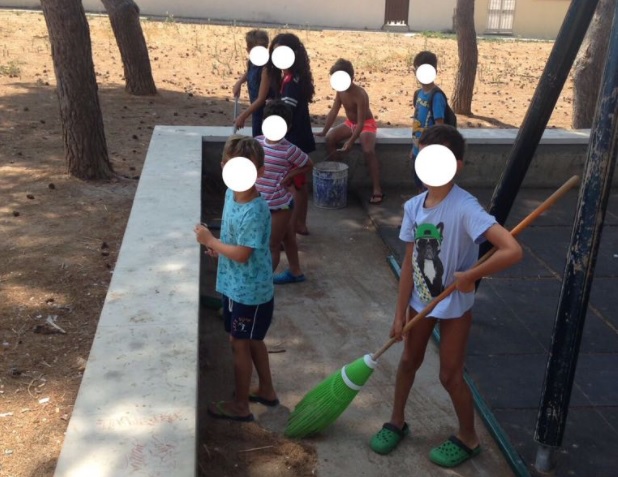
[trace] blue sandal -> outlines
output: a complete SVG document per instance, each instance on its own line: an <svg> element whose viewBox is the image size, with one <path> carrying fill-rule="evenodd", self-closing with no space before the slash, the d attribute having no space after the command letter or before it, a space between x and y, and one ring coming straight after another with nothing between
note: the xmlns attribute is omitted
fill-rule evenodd
<svg viewBox="0 0 618 477"><path fill-rule="evenodd" d="M297 283L304 282L306 279L305 275L303 274L296 276L291 273L289 269L288 269L283 272L278 274L275 274L273 278L273 284L282 284Z"/></svg>

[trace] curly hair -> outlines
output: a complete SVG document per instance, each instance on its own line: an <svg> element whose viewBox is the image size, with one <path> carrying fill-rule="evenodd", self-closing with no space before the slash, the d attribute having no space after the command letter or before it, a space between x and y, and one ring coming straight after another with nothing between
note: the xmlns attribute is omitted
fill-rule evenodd
<svg viewBox="0 0 618 477"><path fill-rule="evenodd" d="M253 162L257 169L260 169L264 164L264 151L261 145L258 141L251 137L239 135L233 135L229 137L224 146L222 158L222 162L225 163L230 159L237 157L245 157Z"/></svg>
<svg viewBox="0 0 618 477"><path fill-rule="evenodd" d="M343 71L349 74L352 79L354 78L354 69L352 63L348 60L341 58L339 58L333 65L328 73L331 75L338 71Z"/></svg>
<svg viewBox="0 0 618 477"><path fill-rule="evenodd" d="M281 70L274 65L272 61L272 54L276 46L286 46L292 49L295 55L295 62L290 68L291 73L295 76L299 78L300 89L304 99L308 102L312 102L315 92L315 88L310 66L310 61L304 45L296 35L291 33L281 33L274 37L270 44L269 50L270 58L268 65L268 70L269 76L274 87L279 91L281 84Z"/></svg>

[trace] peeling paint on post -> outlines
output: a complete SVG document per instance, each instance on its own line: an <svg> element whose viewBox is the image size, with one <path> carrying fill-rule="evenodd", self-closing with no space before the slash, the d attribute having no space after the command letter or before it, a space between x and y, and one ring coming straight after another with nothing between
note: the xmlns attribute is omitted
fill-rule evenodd
<svg viewBox="0 0 618 477"><path fill-rule="evenodd" d="M571 239L556 318L534 438L539 444L535 467L542 472L550 472L555 465L553 452L562 442L579 351L596 261L618 150L618 3L615 9L612 29L600 94L596 110Z"/></svg>

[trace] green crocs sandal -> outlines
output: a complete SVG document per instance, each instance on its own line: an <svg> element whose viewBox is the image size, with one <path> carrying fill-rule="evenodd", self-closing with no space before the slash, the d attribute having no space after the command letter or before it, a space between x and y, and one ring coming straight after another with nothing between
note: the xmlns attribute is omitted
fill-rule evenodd
<svg viewBox="0 0 618 477"><path fill-rule="evenodd" d="M434 463L440 466L450 468L457 466L477 455L482 451L480 445L473 449L471 449L454 436L452 436L440 445L434 448L430 452L430 460Z"/></svg>
<svg viewBox="0 0 618 477"><path fill-rule="evenodd" d="M410 433L409 428L406 422L401 430L391 423L385 423L380 431L377 432L372 438L370 444L372 450L379 454L385 455L394 450L402 439Z"/></svg>

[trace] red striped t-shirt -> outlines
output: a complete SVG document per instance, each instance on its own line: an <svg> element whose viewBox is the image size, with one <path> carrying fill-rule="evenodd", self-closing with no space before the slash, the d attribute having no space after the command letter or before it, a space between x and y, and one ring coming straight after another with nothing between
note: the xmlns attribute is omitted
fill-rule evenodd
<svg viewBox="0 0 618 477"><path fill-rule="evenodd" d="M292 168L305 166L309 159L308 155L304 153L301 149L284 139L276 143L269 143L264 136L259 136L255 138L263 147L265 154L265 167L263 176L258 178L255 185L257 189L268 204L270 210L276 210L288 206L292 200L292 195L281 182Z"/></svg>

